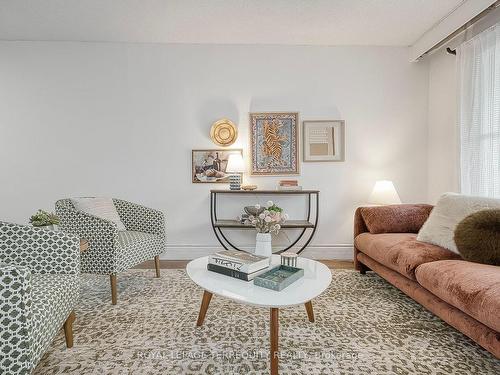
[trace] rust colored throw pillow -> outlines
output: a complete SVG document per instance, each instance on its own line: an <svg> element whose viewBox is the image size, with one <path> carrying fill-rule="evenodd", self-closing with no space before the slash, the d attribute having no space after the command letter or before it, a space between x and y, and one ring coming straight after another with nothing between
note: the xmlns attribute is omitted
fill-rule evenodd
<svg viewBox="0 0 500 375"><path fill-rule="evenodd" d="M401 204L394 205L367 207L363 207L359 210L369 232L373 234L386 233L418 233L421 227L428 218L433 206L426 204Z"/></svg>
<svg viewBox="0 0 500 375"><path fill-rule="evenodd" d="M461 221L457 226L454 233L454 240L461 256L466 260L474 262L500 266L500 209L487 209L471 214Z"/></svg>

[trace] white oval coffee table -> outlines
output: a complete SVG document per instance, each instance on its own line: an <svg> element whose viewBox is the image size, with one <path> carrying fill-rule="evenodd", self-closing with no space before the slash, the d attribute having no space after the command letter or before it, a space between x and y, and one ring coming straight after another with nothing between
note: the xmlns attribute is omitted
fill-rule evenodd
<svg viewBox="0 0 500 375"><path fill-rule="evenodd" d="M311 301L325 290L331 282L331 271L323 264L313 260L299 257L297 267L304 269L304 276L289 286L279 292L271 290L254 285L252 280L248 282L213 272L207 270L208 256L192 260L187 266L186 270L190 278L199 286L204 289L204 292L196 326L202 326L211 298L215 294L242 303L256 306L270 308L270 334L271 374L278 374L278 312L280 308L304 304L310 322L314 322L314 315ZM281 256L273 255L271 259L271 267L279 265Z"/></svg>

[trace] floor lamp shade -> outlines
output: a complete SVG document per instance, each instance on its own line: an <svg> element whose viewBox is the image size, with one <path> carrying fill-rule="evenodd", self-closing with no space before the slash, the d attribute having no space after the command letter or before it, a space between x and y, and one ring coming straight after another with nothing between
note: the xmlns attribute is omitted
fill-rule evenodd
<svg viewBox="0 0 500 375"><path fill-rule="evenodd" d="M381 180L376 182L370 195L369 200L369 204L381 205L400 204L401 200L396 190L392 181L385 180Z"/></svg>
<svg viewBox="0 0 500 375"><path fill-rule="evenodd" d="M241 173L243 173L245 169L243 158L241 154L230 154L228 160L227 166L225 171L230 174L229 178L230 182L230 190L240 190L241 186Z"/></svg>

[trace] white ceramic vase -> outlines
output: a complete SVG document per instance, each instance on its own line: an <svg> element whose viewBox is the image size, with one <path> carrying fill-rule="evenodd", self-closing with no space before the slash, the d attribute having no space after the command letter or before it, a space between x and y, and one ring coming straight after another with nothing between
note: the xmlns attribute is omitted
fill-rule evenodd
<svg viewBox="0 0 500 375"><path fill-rule="evenodd" d="M272 254L272 238L270 233L257 233L256 238L256 242L255 255L258 255L266 257L270 257Z"/></svg>

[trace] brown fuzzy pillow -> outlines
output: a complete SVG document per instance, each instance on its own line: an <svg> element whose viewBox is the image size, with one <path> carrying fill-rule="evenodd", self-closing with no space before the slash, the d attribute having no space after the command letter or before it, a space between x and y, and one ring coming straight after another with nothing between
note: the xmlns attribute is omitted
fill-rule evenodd
<svg viewBox="0 0 500 375"><path fill-rule="evenodd" d="M394 205L367 207L360 208L360 212L363 219L369 232L373 234L386 233L417 233L423 224L428 218L433 206L425 204L401 204Z"/></svg>
<svg viewBox="0 0 500 375"><path fill-rule="evenodd" d="M459 223L456 228L454 234L454 240L457 246L459 252L464 259L469 261L487 264L500 265L500 209L489 209L477 212L468 216Z"/></svg>

